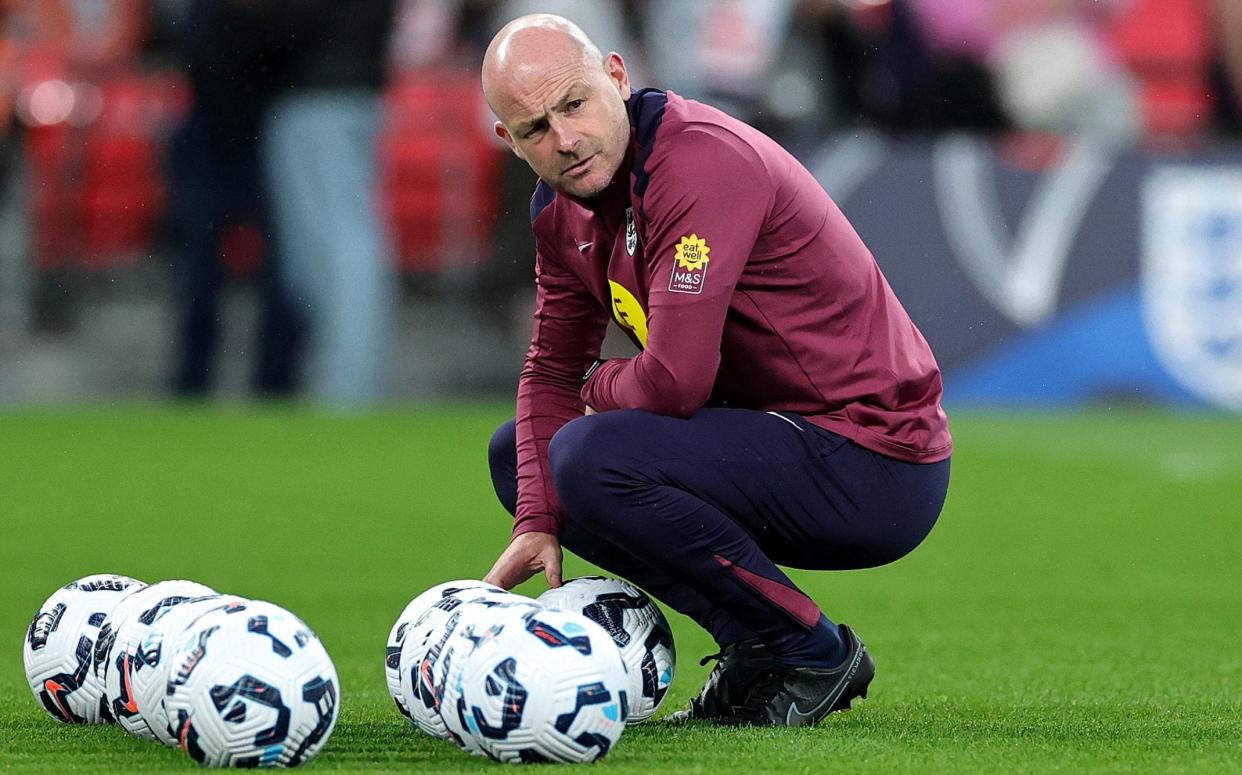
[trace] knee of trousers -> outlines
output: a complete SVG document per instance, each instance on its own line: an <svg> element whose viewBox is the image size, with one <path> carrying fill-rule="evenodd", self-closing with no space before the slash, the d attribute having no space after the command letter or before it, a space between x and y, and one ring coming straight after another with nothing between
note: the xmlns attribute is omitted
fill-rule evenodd
<svg viewBox="0 0 1242 775"><path fill-rule="evenodd" d="M593 525L602 519L609 510L606 504L609 489L605 486L616 477L617 471L612 464L615 457L615 419L607 415L594 415L578 418L566 424L553 437L548 448L548 459L559 498L568 518L579 525Z"/></svg>
<svg viewBox="0 0 1242 775"><path fill-rule="evenodd" d="M516 420L510 419L499 427L490 439L488 447L488 460L490 473L494 489L498 498L507 511L511 514L515 513L517 497L516 466Z"/></svg>
<svg viewBox="0 0 1242 775"><path fill-rule="evenodd" d="M516 419L510 419L501 425L493 434L488 445L488 456L489 468L493 476L501 473L516 472Z"/></svg>

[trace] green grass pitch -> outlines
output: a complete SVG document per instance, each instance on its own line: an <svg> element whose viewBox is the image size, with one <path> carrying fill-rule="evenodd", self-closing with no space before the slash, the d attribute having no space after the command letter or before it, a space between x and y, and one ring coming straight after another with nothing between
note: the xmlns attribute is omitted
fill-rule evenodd
<svg viewBox="0 0 1242 775"><path fill-rule="evenodd" d="M879 670L869 699L809 730L739 730L651 723L629 729L599 769L614 772L820 772L1203 771L1242 770L1242 426L1237 418L1103 411L1047 416L954 415L957 446L949 503L935 532L915 553L890 567L851 573L794 573L831 616L854 625L874 651ZM294 610L316 629L337 664L342 684L341 722L313 770L454 772L496 767L417 733L399 717L386 693L381 663L386 632L408 598L436 581L484 574L507 539L507 520L492 496L485 460L486 442L509 408L495 404L430 407L343 420L291 409L131 408L0 412L0 681L0 770L18 772L193 770L181 753L129 738L118 728L61 726L42 713L24 683L18 648L29 619L56 586L91 572L120 572L145 579L192 578L228 592L273 600ZM680 707L708 672L696 662L712 645L691 623L674 615L680 661L674 687L661 712ZM543 584L531 582L521 590L537 595ZM571 559L568 575L589 569Z"/></svg>

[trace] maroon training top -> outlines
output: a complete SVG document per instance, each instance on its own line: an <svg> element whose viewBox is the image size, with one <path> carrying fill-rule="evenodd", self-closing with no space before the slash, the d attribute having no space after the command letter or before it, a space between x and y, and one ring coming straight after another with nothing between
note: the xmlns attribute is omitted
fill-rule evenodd
<svg viewBox="0 0 1242 775"><path fill-rule="evenodd" d="M532 340L520 378L517 401L518 508L514 532L559 532L560 510L545 452L555 432L590 406L600 412L631 407L684 418L706 405L793 412L866 448L906 462L936 462L951 456L952 443L941 401L941 375L930 348L893 293L867 248L825 191L799 162L763 133L715 109L669 92L645 90L634 93L627 104L633 132L629 154L609 188L589 201L556 192L541 180L532 199L531 214L536 241L536 309ZM582 382L598 355L609 319L618 323L643 351L632 359L607 360Z"/></svg>

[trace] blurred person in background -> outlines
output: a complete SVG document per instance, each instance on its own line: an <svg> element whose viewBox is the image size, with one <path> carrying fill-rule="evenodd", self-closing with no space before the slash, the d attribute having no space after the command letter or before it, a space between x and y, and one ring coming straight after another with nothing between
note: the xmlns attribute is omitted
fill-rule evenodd
<svg viewBox="0 0 1242 775"><path fill-rule="evenodd" d="M916 1L801 0L799 25L817 29L830 70L831 98L843 124L858 121L895 131L938 131L952 129L999 131L1009 124L998 101L991 73L978 57L979 51L969 29L938 38L919 14Z"/></svg>
<svg viewBox="0 0 1242 775"><path fill-rule="evenodd" d="M789 35L796 0L650 0L642 5L643 38L654 81L686 97L707 100L741 119L753 122L763 112L778 59Z"/></svg>
<svg viewBox="0 0 1242 775"><path fill-rule="evenodd" d="M634 0L491 0L492 9L488 38L512 19L535 13L545 13L559 15L573 13L576 21L583 30L606 50L626 50L634 48L635 41L630 32L626 9Z"/></svg>
<svg viewBox="0 0 1242 775"><path fill-rule="evenodd" d="M379 200L377 142L382 116L380 96L386 79L387 44L394 20L393 0L246 0L271 34L274 97L268 104L262 130L262 154L271 200L276 244L281 253L280 272L290 296L309 318L308 389L314 399L337 408L361 407L383 397L397 291L395 270Z"/></svg>
<svg viewBox="0 0 1242 775"><path fill-rule="evenodd" d="M1103 33L1116 14L1127 9L1127 0L903 0L908 6L929 50L938 56L976 63L989 69L994 79L999 100L1011 124L1027 130L1070 133L1116 143L1126 144L1135 140L1142 126L1132 84Z"/></svg>
<svg viewBox="0 0 1242 775"><path fill-rule="evenodd" d="M229 227L246 223L264 234L257 286L261 318L252 388L258 395L281 396L292 394L298 384L303 324L277 275L280 252L272 249L274 237L268 225L267 199L259 162L259 137L264 113L273 96L272 52L268 32L247 0L192 0L162 4L166 14L160 19L194 92L186 120L171 139L168 156L169 216L173 241L176 298L179 311L179 348L173 381L175 393L194 397L211 391L221 330L221 298L226 272L221 260L222 241Z"/></svg>
<svg viewBox="0 0 1242 775"><path fill-rule="evenodd" d="M6 36L11 36L6 57L14 71L5 74L6 87L17 91L16 108L21 124L22 166L26 181L18 181L26 209L29 254L21 257L32 265L28 286L30 325L37 331L64 333L72 330L80 314L81 267L90 260L84 206L98 189L92 190L90 140L109 117L101 114L98 84L124 76L137 60L147 33L146 0L103 0L87 3L64 0L27 0L6 3ZM139 133L157 131L145 126Z"/></svg>
<svg viewBox="0 0 1242 775"><path fill-rule="evenodd" d="M15 126L15 110L18 88L19 45L10 28L12 21L12 12L7 3L0 2L0 141L8 141Z"/></svg>
<svg viewBox="0 0 1242 775"><path fill-rule="evenodd" d="M27 314L25 300L29 269L24 256L24 204L21 200L21 148L20 125L15 114L18 89L19 48L10 28L12 13L7 3L0 2L0 348L25 327Z"/></svg>
<svg viewBox="0 0 1242 775"><path fill-rule="evenodd" d="M1213 73L1214 87L1217 97L1216 112L1218 125L1224 131L1236 134L1242 133L1242 3L1237 0L1212 0L1218 49L1217 63Z"/></svg>

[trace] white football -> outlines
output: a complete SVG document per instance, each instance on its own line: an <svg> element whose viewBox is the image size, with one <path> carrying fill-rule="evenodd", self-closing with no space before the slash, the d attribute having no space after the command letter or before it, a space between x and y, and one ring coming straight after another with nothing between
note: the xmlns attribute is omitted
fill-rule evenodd
<svg viewBox="0 0 1242 775"><path fill-rule="evenodd" d="M490 618L464 622L458 629L451 667L441 699L441 713L448 728L467 750L478 750L494 760L511 763L558 762L566 763L589 762L604 757L619 740L627 721L629 680L622 656L607 632L584 616L570 611L497 609Z"/></svg>
<svg viewBox="0 0 1242 775"><path fill-rule="evenodd" d="M339 706L339 681L332 661L314 632L296 616L277 605L260 601L247 601L238 605L220 607L197 617L176 641L172 651L164 703L180 747L199 764L218 767L298 766L319 753L335 727Z"/></svg>
<svg viewBox="0 0 1242 775"><path fill-rule="evenodd" d="M400 653L407 632L416 619L425 611L442 598L450 596L459 596L472 590L487 591L497 593L505 593L502 588L479 580L463 579L438 584L419 594L408 603L397 618L388 635L385 654L385 676L390 695L393 699L400 713L408 719L410 714L403 699L400 684Z"/></svg>
<svg viewBox="0 0 1242 775"><path fill-rule="evenodd" d="M146 635L132 652L133 658L129 681L130 695L136 700L139 715L155 738L169 746L177 746L179 741L168 717L165 700L172 645L198 617L217 609L242 605L248 602L244 597L216 595L193 599L166 609L166 613L154 621Z"/></svg>
<svg viewBox="0 0 1242 775"><path fill-rule="evenodd" d="M455 610L450 620L443 628L434 647L427 650L428 655L419 674L421 679L420 696L432 698L437 720L444 732L440 736L452 740L465 750L476 755L484 755L483 747L462 727L454 725L454 718L446 713L449 694L458 683L466 657L483 641L498 632L504 621L544 610L537 603L525 597L507 601L496 601L487 597L467 602Z"/></svg>
<svg viewBox="0 0 1242 775"><path fill-rule="evenodd" d="M101 629L93 657L94 679L103 687L105 702L104 708L111 718L131 734L148 739L153 737L140 715L129 682L133 668L132 657L137 643L149 631L150 623L161 617L171 608L185 601L217 594L211 588L193 581L179 580L168 580L152 584L125 596L112 610Z"/></svg>
<svg viewBox="0 0 1242 775"><path fill-rule="evenodd" d="M461 618L460 610L471 605L469 610L514 605L538 607L533 599L513 593L471 589L438 600L418 617L410 627L403 643L399 661L401 695L411 722L421 730L435 737L448 738L449 734L439 713L439 696L444 680L441 660Z"/></svg>
<svg viewBox="0 0 1242 775"><path fill-rule="evenodd" d="M629 672L629 723L639 723L651 717L662 702L673 680L676 664L676 653L671 629L665 616L651 598L629 583L619 579L590 576L568 580L560 588L550 589L539 596L538 602L549 608L579 612L605 629L621 651Z"/></svg>
<svg viewBox="0 0 1242 775"><path fill-rule="evenodd" d="M146 585L142 582L126 576L111 574L98 574L81 578L62 587L47 599L29 625L23 647L23 660L27 681L36 699L53 718L66 723L102 723L111 719L103 711L103 689L100 684L91 682L93 655L101 627L114 607L129 593Z"/></svg>

